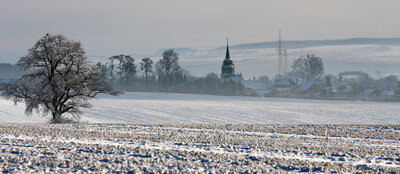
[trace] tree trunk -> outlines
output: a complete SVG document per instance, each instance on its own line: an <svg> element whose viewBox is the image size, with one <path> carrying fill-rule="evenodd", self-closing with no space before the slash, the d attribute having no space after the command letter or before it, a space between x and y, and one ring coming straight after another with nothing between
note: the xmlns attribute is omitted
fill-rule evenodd
<svg viewBox="0 0 400 174"><path fill-rule="evenodd" d="M148 82L148 78L146 76L146 92L149 92Z"/></svg>
<svg viewBox="0 0 400 174"><path fill-rule="evenodd" d="M53 118L52 119L51 123L62 123L61 116L61 114L59 113L52 113Z"/></svg>

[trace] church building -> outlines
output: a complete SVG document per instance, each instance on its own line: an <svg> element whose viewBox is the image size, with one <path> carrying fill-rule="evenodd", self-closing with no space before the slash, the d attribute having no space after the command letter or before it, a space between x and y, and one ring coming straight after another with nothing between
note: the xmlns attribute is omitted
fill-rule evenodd
<svg viewBox="0 0 400 174"><path fill-rule="evenodd" d="M224 79L237 78L241 78L241 74L237 75L236 73L235 75L235 66L230 58L229 47L228 40L227 38L227 43L226 54L221 70L221 78Z"/></svg>

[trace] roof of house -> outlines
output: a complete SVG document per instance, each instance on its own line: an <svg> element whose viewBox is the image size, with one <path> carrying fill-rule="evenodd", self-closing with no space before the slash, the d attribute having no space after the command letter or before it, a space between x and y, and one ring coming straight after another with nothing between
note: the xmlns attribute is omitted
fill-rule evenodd
<svg viewBox="0 0 400 174"><path fill-rule="evenodd" d="M269 89L274 87L274 84L265 82L264 81L256 80L243 80L242 83L245 87L246 88L252 89L256 90Z"/></svg>
<svg viewBox="0 0 400 174"><path fill-rule="evenodd" d="M372 94L376 91L378 91L378 90L374 88L372 89L368 89L364 90L364 92L363 93L367 95L371 95Z"/></svg>
<svg viewBox="0 0 400 174"><path fill-rule="evenodd" d="M306 82L302 84L299 88L300 91L306 91L310 89L315 83L316 82L312 82L308 81L310 82Z"/></svg>
<svg viewBox="0 0 400 174"><path fill-rule="evenodd" d="M219 79L219 83L223 83L231 80L236 83L242 82L241 81L242 77L239 75L234 75L236 76L232 76L227 78L221 78Z"/></svg>
<svg viewBox="0 0 400 174"><path fill-rule="evenodd" d="M270 91L266 89L258 89L253 91L258 95L264 95L270 93Z"/></svg>
<svg viewBox="0 0 400 174"><path fill-rule="evenodd" d="M291 84L289 79L282 79L274 83L274 86L277 87L289 87L290 85Z"/></svg>
<svg viewBox="0 0 400 174"><path fill-rule="evenodd" d="M353 87L345 82L344 82L339 85L343 87L344 85L344 89L343 92L352 92L353 91ZM339 89L341 87L338 86L337 88Z"/></svg>
<svg viewBox="0 0 400 174"><path fill-rule="evenodd" d="M386 90L381 93L380 96L394 96L395 94L395 90L393 89L388 89L390 90Z"/></svg>

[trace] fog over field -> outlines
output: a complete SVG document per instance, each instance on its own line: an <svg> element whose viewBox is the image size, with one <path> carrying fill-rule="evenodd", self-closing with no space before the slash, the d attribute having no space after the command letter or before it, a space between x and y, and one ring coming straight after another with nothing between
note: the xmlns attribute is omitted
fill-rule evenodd
<svg viewBox="0 0 400 174"><path fill-rule="evenodd" d="M389 75L396 75L400 78L400 72L398 67L400 67L400 46L392 45L346 45L324 46L288 49L288 58L289 70L293 60L308 54L313 54L323 59L325 71L325 74L332 74L337 76L339 72L348 71L362 71L367 73L372 77L377 77L377 73ZM231 49L231 57L236 67L236 72L241 73L245 79L266 75L272 78L277 74L278 68L278 59L275 48L256 48L254 49ZM179 61L182 67L190 72L190 74L199 77L204 76L208 73L213 72L220 75L220 70L225 54L225 49L200 50L188 49L175 49L180 58ZM162 52L158 51L153 54L139 55L132 54L135 60L139 62L142 57L151 57L156 62L161 58ZM107 61L111 55L93 56L89 56L89 60L93 63ZM3 62L15 63L19 57L15 55L11 56L4 56ZM7 75L5 71L1 70L3 76Z"/></svg>
<svg viewBox="0 0 400 174"><path fill-rule="evenodd" d="M302 48L296 48L288 49L288 58L289 70L293 60L308 54L313 54L323 59L325 71L325 74L331 74L336 75L340 72L347 71L361 71L369 73L372 77L378 71L387 74L400 75L399 67L400 65L400 46L370 45L336 45L334 46L322 46ZM244 79L252 78L253 76L258 77L262 75L267 75L270 77L274 77L278 70L278 59L275 48L264 48L262 49L231 49L231 57L236 67L236 72L243 73ZM225 50L221 49L219 50L182 52L180 61L183 68L190 70L191 75L200 76L204 76L209 72L213 72L218 74L224 57Z"/></svg>

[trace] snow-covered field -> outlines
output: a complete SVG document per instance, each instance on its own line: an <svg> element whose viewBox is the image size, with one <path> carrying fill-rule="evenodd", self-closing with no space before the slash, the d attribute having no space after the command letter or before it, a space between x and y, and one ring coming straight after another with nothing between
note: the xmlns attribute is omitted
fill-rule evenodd
<svg viewBox="0 0 400 174"><path fill-rule="evenodd" d="M339 173L396 173L400 172L400 126L312 125L258 125L172 124L153 125L123 124L79 124L75 125L23 124L0 124L0 169L4 173L66 173L77 172L114 173L118 172L127 173L199 173L254 173L316 172Z"/></svg>
<svg viewBox="0 0 400 174"><path fill-rule="evenodd" d="M4 173L66 173L82 171L100 173L122 172L141 173L191 173L195 172L206 173L223 173L227 172L240 173L326 172L345 173L349 172L374 173L400 172L400 108L398 103L385 103L354 101L335 101L273 98L233 97L183 94L147 93L126 93L119 96L101 96L91 101L93 108L84 110L81 121L90 123L55 125L46 124L46 119L37 114L30 117L24 116L24 104L15 105L10 101L0 98L0 164L0 170Z"/></svg>
<svg viewBox="0 0 400 174"><path fill-rule="evenodd" d="M338 101L318 100L296 99L272 98L238 97L215 96L187 94L145 93L127 93L117 96L101 96L91 101L94 108L83 110L82 121L92 123L201 123L224 124L338 124L400 124L400 110L399 103L370 102L358 101ZM44 123L49 118L44 118L35 113L30 117L24 116L24 104L13 105L13 102L0 98L0 123Z"/></svg>

